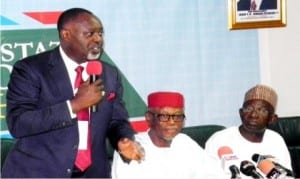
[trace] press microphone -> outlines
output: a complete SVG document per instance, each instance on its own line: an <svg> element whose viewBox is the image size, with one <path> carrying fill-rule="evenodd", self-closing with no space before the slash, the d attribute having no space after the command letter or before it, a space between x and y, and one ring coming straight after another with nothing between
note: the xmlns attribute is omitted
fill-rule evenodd
<svg viewBox="0 0 300 179"><path fill-rule="evenodd" d="M241 179L240 172L237 166L235 165L231 165L229 168L229 169L231 172L231 179Z"/></svg>
<svg viewBox="0 0 300 179"><path fill-rule="evenodd" d="M238 167L234 164L238 163L238 158L233 152L231 148L227 146L223 146L218 149L218 155L221 160L221 164L223 169L225 173L229 173L233 176L237 175L236 176L235 178L239 178L239 174ZM238 173L236 172L238 171ZM236 170L237 168L237 171Z"/></svg>
<svg viewBox="0 0 300 179"><path fill-rule="evenodd" d="M267 159L265 159L261 161L257 164L257 166L262 172L263 173L265 174L267 178L272 179L282 179L286 178L287 173L284 171L282 172L277 169L276 168L274 164L269 160Z"/></svg>
<svg viewBox="0 0 300 179"><path fill-rule="evenodd" d="M259 179L264 179L264 178L260 173L256 171L256 168L252 162L245 160L241 162L240 166L240 170L243 174L247 176L251 176L252 178Z"/></svg>
<svg viewBox="0 0 300 179"><path fill-rule="evenodd" d="M96 60L92 60L88 62L87 67L87 72L90 76L90 83L92 83L96 81L102 73L102 63L100 61ZM94 105L90 107L90 111L93 112L97 112L97 107L98 106Z"/></svg>
<svg viewBox="0 0 300 179"><path fill-rule="evenodd" d="M294 174L292 171L292 170L289 169L274 161L275 157L271 155L265 155L253 154L252 159L254 162L258 163L263 160L265 159L269 159L275 166L277 168L280 170L282 170L286 172L287 174L287 176L292 176L293 178Z"/></svg>

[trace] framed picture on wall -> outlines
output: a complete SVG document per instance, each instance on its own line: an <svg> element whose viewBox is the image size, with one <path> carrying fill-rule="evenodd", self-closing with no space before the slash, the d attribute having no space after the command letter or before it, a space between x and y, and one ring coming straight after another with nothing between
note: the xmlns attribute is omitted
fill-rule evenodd
<svg viewBox="0 0 300 179"><path fill-rule="evenodd" d="M274 27L286 27L286 0L228 0L228 26L230 30L241 29L261 28Z"/></svg>

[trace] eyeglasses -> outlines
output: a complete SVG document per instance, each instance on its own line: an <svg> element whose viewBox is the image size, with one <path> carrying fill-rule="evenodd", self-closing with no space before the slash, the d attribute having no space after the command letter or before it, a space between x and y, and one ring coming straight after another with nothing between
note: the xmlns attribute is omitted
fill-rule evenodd
<svg viewBox="0 0 300 179"><path fill-rule="evenodd" d="M251 113L255 111L258 115L265 116L266 116L270 113L269 112L266 108L260 108L256 109L252 106L245 106L247 107L243 107L242 109L244 113Z"/></svg>
<svg viewBox="0 0 300 179"><path fill-rule="evenodd" d="M181 122L185 119L185 115L183 114L171 114L173 115L169 114L157 114L150 111L147 111L151 114L161 122L167 122L172 118L173 121L176 122Z"/></svg>

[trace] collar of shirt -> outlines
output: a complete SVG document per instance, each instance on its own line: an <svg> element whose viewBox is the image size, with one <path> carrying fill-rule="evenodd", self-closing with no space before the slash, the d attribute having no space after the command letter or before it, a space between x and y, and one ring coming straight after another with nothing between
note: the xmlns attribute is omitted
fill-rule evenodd
<svg viewBox="0 0 300 179"><path fill-rule="evenodd" d="M254 10L260 10L260 5L261 7L262 0L255 0L251 0L251 4L253 1L255 1L256 5L256 9Z"/></svg>
<svg viewBox="0 0 300 179"><path fill-rule="evenodd" d="M72 59L68 57L61 47L61 45L59 48L60 52L69 76L70 82L72 84L73 92L74 90L74 85L76 76L76 72L75 70L77 66L78 68L79 64L78 64L72 60ZM83 78L85 81L88 77L88 75L86 71L87 62L83 63L79 65L81 66L85 68L84 69L82 76L83 74Z"/></svg>

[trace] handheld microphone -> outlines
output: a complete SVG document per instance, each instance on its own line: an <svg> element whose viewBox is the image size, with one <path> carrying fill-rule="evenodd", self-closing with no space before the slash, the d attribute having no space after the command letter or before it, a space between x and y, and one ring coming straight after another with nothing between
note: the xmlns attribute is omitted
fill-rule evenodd
<svg viewBox="0 0 300 179"><path fill-rule="evenodd" d="M241 162L240 166L240 170L243 174L247 176L251 176L252 178L259 179L264 179L264 178L260 173L256 171L256 168L253 163L252 163L249 161L245 160Z"/></svg>
<svg viewBox="0 0 300 179"><path fill-rule="evenodd" d="M226 173L231 173L232 177L234 175L238 175L235 173L232 172L237 172L230 169L231 166L235 166L236 163L238 163L238 158L233 152L231 148L227 146L223 146L218 149L218 155L221 160L221 164L223 169L225 172ZM233 168L234 170L234 167Z"/></svg>
<svg viewBox="0 0 300 179"><path fill-rule="evenodd" d="M252 160L256 162L257 163L260 161L269 158L267 159L276 158L274 156L270 155L260 155L256 153L252 155Z"/></svg>
<svg viewBox="0 0 300 179"><path fill-rule="evenodd" d="M230 169L232 176L231 174L231 179L241 179L240 172L237 166L236 165L232 165L229 167L229 171Z"/></svg>
<svg viewBox="0 0 300 179"><path fill-rule="evenodd" d="M101 62L96 60L91 60L93 61L89 61L87 65L87 72L90 76L90 83L92 83L96 81L102 73L102 64ZM93 112L97 112L97 107L98 106L94 105L90 107L90 111Z"/></svg>
<svg viewBox="0 0 300 179"><path fill-rule="evenodd" d="M292 171L292 170L289 169L274 161L275 157L271 155L265 155L253 154L252 159L254 162L258 163L263 160L265 159L269 159L275 166L277 168L280 170L282 170L286 172L287 174L287 176L292 176L293 178L294 174Z"/></svg>
<svg viewBox="0 0 300 179"><path fill-rule="evenodd" d="M260 161L257 166L266 176L267 178L272 179L282 179L286 178L286 174L288 174L284 171L285 172L280 172L279 170L275 168L275 166L270 160L266 159L265 159L261 161Z"/></svg>

